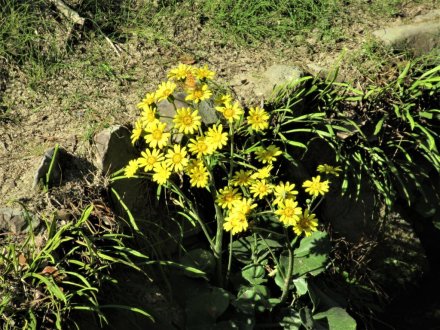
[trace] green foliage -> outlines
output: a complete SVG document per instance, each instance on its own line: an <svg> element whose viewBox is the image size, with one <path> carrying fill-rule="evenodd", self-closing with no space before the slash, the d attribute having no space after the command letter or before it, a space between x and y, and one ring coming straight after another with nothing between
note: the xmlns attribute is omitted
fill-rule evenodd
<svg viewBox="0 0 440 330"><path fill-rule="evenodd" d="M294 276L298 277L302 277L310 274L311 275L315 276L324 271L328 261L328 253L330 250L330 242L327 233L323 232L317 232L310 236L303 238L299 246L294 253Z"/></svg>
<svg viewBox="0 0 440 330"><path fill-rule="evenodd" d="M439 112L440 66L432 68L421 74L408 63L398 78L384 86L368 86L363 91L345 83L339 83L332 80L324 82L307 76L280 91L274 102L274 111L278 113L280 122L277 131L279 138L290 146L306 149L315 139L320 139L328 144L334 152L336 160L343 166L344 172L342 187L348 193L355 195L364 179L369 183L390 207L397 196L403 196L410 204L414 197L411 192L417 189L423 192L422 187L432 173L440 173L440 157L437 145L439 140ZM294 157L304 151L292 150Z"/></svg>
<svg viewBox="0 0 440 330"><path fill-rule="evenodd" d="M93 205L90 205L76 221L59 224L55 218L45 221L46 226L45 235L39 234L36 237L31 229L24 240L16 242L13 238L3 240L0 252L0 310L3 323L10 327L33 329L53 328L60 329L65 328L67 324L76 324L77 319L71 319L73 313L94 313L98 318L100 325L105 324L107 320L104 310L110 308L124 308L152 319L148 313L136 307L102 304L103 298L101 294L103 285L118 285L116 279L112 277L112 271L115 266L119 265L133 269L141 274L146 275L137 264L139 259L150 259L125 245L126 236L118 232L114 228L103 226L93 214Z"/></svg>

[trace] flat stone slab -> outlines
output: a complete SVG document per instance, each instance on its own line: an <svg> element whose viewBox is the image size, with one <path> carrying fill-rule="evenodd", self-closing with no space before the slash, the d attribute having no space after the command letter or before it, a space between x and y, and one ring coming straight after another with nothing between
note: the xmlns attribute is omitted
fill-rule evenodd
<svg viewBox="0 0 440 330"><path fill-rule="evenodd" d="M413 21L413 23L392 27L385 28L374 31L373 35L383 42L386 45L398 50L403 50L407 49L412 51L416 55L421 55L440 47L440 11L434 11L425 15L416 17Z"/></svg>
<svg viewBox="0 0 440 330"><path fill-rule="evenodd" d="M302 77L304 74L302 70L296 66L280 64L273 64L263 72L246 73L238 76L233 79L232 84L239 93L246 96L249 90L257 97L263 100L268 100L273 96L274 90L278 87L296 80Z"/></svg>

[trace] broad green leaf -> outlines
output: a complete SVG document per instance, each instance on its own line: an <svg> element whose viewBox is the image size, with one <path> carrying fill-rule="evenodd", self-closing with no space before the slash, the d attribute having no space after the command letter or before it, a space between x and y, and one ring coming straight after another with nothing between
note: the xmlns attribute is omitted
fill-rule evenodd
<svg viewBox="0 0 440 330"><path fill-rule="evenodd" d="M219 316L220 317L225 312L229 305L230 299L229 293L225 290L217 287L211 287L210 289L197 295L192 297L186 301L185 308L188 324L213 324Z"/></svg>
<svg viewBox="0 0 440 330"><path fill-rule="evenodd" d="M293 280L294 285L296 288L298 296L301 296L307 293L308 291L308 286L307 282L305 278L298 278Z"/></svg>
<svg viewBox="0 0 440 330"><path fill-rule="evenodd" d="M252 287L243 287L240 291L234 304L236 308L246 313L252 313L256 311L263 312L266 310L271 308L271 305L267 299L270 297L267 287L260 285L256 285Z"/></svg>
<svg viewBox="0 0 440 330"><path fill-rule="evenodd" d="M327 264L329 251L330 251L330 242L327 233L318 231L309 236L302 239L299 247L294 252L294 259L293 272L294 276L299 277L305 276L309 274L315 276L325 270Z"/></svg>
<svg viewBox="0 0 440 330"><path fill-rule="evenodd" d="M243 268L241 273L244 279L246 279L249 283L254 285L259 284L266 282L264 278L265 272L264 266L251 264L249 265L248 265Z"/></svg>
<svg viewBox="0 0 440 330"><path fill-rule="evenodd" d="M356 330L356 322L343 308L337 307L333 307L326 311L314 315L314 319L318 320L320 319L327 318L328 323L329 327L329 330Z"/></svg>

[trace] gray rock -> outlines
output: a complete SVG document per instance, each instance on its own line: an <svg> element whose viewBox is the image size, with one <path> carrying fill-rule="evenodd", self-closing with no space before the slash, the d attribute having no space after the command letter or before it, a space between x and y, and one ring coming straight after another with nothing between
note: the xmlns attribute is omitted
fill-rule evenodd
<svg viewBox="0 0 440 330"><path fill-rule="evenodd" d="M54 147L46 151L42 159L34 177L33 187L36 188L40 187L43 185L49 185L60 184L62 177L62 164L66 159L68 157L68 153L61 147L57 148ZM51 163L53 163L52 168L50 169ZM49 174L49 177L46 176Z"/></svg>
<svg viewBox="0 0 440 330"><path fill-rule="evenodd" d="M304 73L301 69L295 66L276 64L274 64L265 71L261 72L248 73L238 76L233 79L232 83L239 94L246 95L247 91L250 90L259 98L265 100L269 100L276 92L277 88L294 81L302 77Z"/></svg>
<svg viewBox="0 0 440 330"><path fill-rule="evenodd" d="M431 51L436 48L440 47L440 14L436 11L426 15L417 17L409 24L386 28L374 31L373 34L386 45L398 50L410 50L417 56Z"/></svg>
<svg viewBox="0 0 440 330"><path fill-rule="evenodd" d="M137 157L136 151L131 142L131 133L129 129L123 126L115 125L102 131L94 136L95 150L95 166L105 174L111 173L124 167L128 164L129 161Z"/></svg>
<svg viewBox="0 0 440 330"><path fill-rule="evenodd" d="M32 227L33 232L39 227L40 223L39 219L35 216L24 211L11 208L0 208L0 233L12 233L17 234L24 233L28 232Z"/></svg>
<svg viewBox="0 0 440 330"><path fill-rule="evenodd" d="M201 101L199 108L199 113L202 118L202 122L207 125L216 123L219 117L212 104L204 101ZM158 112L161 117L161 121L167 122L168 127L172 126L172 120L176 113L176 111L172 103L166 100L158 103ZM175 105L177 109L184 107L189 107L191 104L185 101L186 93L177 93L174 95L175 99Z"/></svg>

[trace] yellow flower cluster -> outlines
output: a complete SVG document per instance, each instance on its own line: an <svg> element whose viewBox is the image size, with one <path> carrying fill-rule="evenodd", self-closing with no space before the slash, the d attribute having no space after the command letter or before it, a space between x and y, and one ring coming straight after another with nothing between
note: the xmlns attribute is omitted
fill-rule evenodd
<svg viewBox="0 0 440 330"><path fill-rule="evenodd" d="M267 209L286 227L291 227L297 235L308 235L317 230L317 219L309 208L301 208L296 198L299 193L294 183L287 181L275 182L274 164L284 152L274 144L264 145L258 143L247 152L247 158L239 156L238 169L234 160L234 135L246 132L259 134L270 127L270 115L261 107L251 107L247 114L240 104L229 94L214 95L209 85L215 74L207 66L199 67L180 64L169 71L167 81L160 83L156 91L146 94L144 98L137 106L140 110L140 115L134 125L131 137L132 143L142 148L139 158L130 161L124 170L126 177L148 174L158 185L165 185L174 173L187 178L192 187L209 188L224 216L223 229L230 232L234 235L247 230L249 226L249 219L258 213L261 205ZM314 197L322 196L329 191L329 180L322 181L319 175L304 182L302 186L308 194ZM200 102L213 100L216 112L221 114L219 122L211 125L205 125L199 112ZM174 105L175 113L170 125L160 117L157 105L165 99ZM318 166L318 173L338 175L339 168L325 164ZM219 180L225 187L217 189L212 175L214 169L228 173ZM177 108L174 99L174 94L182 90L186 95L185 100L186 106ZM262 164L258 169L250 164L251 158Z"/></svg>

